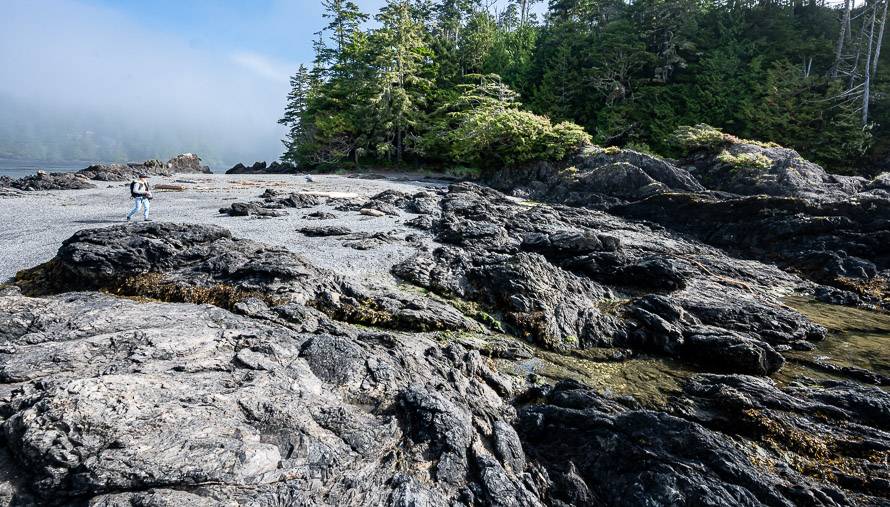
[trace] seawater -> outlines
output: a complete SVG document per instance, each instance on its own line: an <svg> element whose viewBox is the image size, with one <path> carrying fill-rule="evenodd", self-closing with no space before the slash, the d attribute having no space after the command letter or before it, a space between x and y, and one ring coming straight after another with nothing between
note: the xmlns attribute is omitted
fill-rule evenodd
<svg viewBox="0 0 890 507"><path fill-rule="evenodd" d="M0 176L7 176L13 178L18 178L34 174L39 170L44 170L50 172L74 172L87 167L96 162L75 161L63 162L49 162L40 160L28 159L16 159L0 158Z"/></svg>

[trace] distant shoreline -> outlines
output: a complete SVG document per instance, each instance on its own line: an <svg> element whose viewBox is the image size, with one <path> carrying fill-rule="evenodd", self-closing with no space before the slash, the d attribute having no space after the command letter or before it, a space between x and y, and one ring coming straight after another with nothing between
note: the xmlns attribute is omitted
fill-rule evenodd
<svg viewBox="0 0 890 507"><path fill-rule="evenodd" d="M11 178L18 178L35 174L39 170L45 170L49 172L76 172L98 162L86 161L50 162L41 160L29 159L12 159L0 157L0 176L7 176Z"/></svg>
<svg viewBox="0 0 890 507"><path fill-rule="evenodd" d="M76 172L94 165L101 164L126 163L126 162L103 161L99 160L67 161L49 161L34 159L17 159L0 157L0 177L5 176L15 179L33 175L39 170L43 170L49 172ZM226 171L230 166L208 165L214 173L221 173Z"/></svg>

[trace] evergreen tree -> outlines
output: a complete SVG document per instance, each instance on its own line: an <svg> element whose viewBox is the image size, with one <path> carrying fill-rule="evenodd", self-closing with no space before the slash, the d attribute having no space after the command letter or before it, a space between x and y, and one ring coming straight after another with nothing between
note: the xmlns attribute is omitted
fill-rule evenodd
<svg viewBox="0 0 890 507"><path fill-rule="evenodd" d="M561 153L560 143L540 141L558 131L576 139L571 128L551 124L549 120L578 122L601 144L645 146L667 155L677 155L668 139L677 126L705 122L748 138L765 138L799 150L802 155L837 169L854 167L866 158L890 160L890 144L883 130L890 128L890 73L881 72L890 53L881 50L888 1L820 3L812 2L726 2L722 0L550 0L541 24L532 12L533 0L509 0L499 13L480 0L389 0L377 15L375 27L364 27L367 16L350 0L324 0L326 25L317 35L313 66L295 76L282 123L288 127L284 158L314 164L371 161L512 161ZM510 89L510 107L489 102L486 92ZM489 155L472 158L465 149L475 146ZM476 130L483 134L478 140L460 137ZM536 143L519 141L525 135ZM536 115L522 110L525 103Z"/></svg>
<svg viewBox="0 0 890 507"><path fill-rule="evenodd" d="M310 73L304 65L300 65L295 75L290 78L291 91L289 92L283 117L277 122L287 128L286 138L282 141L286 149L282 156L282 160L296 163L301 161L301 149L307 142L308 127L304 120L308 105L309 96L312 86Z"/></svg>
<svg viewBox="0 0 890 507"><path fill-rule="evenodd" d="M424 108L427 94L432 86L432 54L425 42L421 24L415 19L409 0L389 0L376 17L381 26L372 33L371 40L375 66L378 70L373 87L372 109L377 117L375 137L377 154L390 160L395 156L396 162L401 163L406 150L411 151L416 136L424 124Z"/></svg>

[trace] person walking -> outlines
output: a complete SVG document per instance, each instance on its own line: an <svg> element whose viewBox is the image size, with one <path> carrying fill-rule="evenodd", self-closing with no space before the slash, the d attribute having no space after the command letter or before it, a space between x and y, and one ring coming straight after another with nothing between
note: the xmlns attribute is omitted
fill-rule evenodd
<svg viewBox="0 0 890 507"><path fill-rule="evenodd" d="M148 175L141 173L138 177L131 182L130 186L131 196L134 200L134 206L125 219L129 222L133 216L139 211L140 207L143 209L143 215L144 221L152 221L149 217L150 207L150 201L152 198L151 190L148 181Z"/></svg>

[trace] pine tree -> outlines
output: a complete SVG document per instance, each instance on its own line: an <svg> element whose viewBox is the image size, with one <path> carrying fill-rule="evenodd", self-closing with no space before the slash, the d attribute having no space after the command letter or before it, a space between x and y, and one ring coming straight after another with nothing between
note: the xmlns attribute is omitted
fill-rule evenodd
<svg viewBox="0 0 890 507"><path fill-rule="evenodd" d="M409 0L389 0L376 17L381 26L371 36L374 56L374 63L379 72L375 78L373 108L377 116L377 153L390 159L394 153L396 162L401 163L407 147L410 151L412 141L424 123L424 107L427 94L431 87L431 53L425 42L421 24L414 17Z"/></svg>
<svg viewBox="0 0 890 507"><path fill-rule="evenodd" d="M312 77L304 65L300 65L295 75L290 78L291 91L289 92L283 117L277 122L287 128L286 138L282 142L285 147L285 153L281 156L282 160L297 163L301 161L301 150L307 139L308 127L303 119L307 110Z"/></svg>

